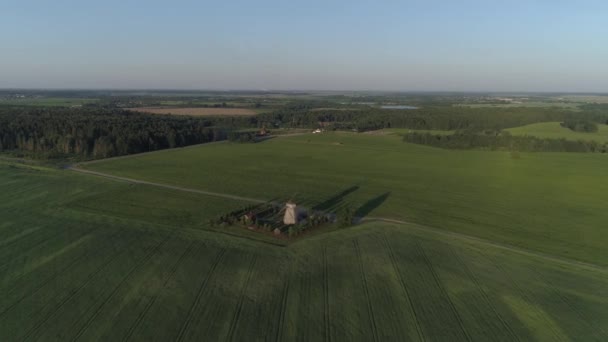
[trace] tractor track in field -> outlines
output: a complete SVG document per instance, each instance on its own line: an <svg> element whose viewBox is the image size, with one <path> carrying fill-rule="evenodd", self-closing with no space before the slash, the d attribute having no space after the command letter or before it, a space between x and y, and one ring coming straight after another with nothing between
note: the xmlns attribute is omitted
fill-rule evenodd
<svg viewBox="0 0 608 342"><path fill-rule="evenodd" d="M94 257L104 251L105 251L107 247L115 246L107 242L102 249L96 249L94 253L90 254L85 252L73 260L64 267L57 271L41 282L31 291L23 295L18 299L0 312L0 317L13 308L21 302L27 298L33 295L39 291L43 288L49 283L61 275L66 271L87 257ZM111 239L112 239L119 235L122 232L118 231L116 233L112 234ZM9 294L15 290L14 285L8 292ZM15 282L25 275L23 275L12 281ZM123 234L122 237L129 236L128 234ZM134 237L135 234L129 234ZM127 241L131 241L130 239Z"/></svg>
<svg viewBox="0 0 608 342"><path fill-rule="evenodd" d="M14 255L13 258L6 261L0 265L0 269L2 269L7 266L8 266L16 260L23 256L23 254L29 253L30 251L38 249L43 244L52 242L52 240L58 237L63 234L67 232L59 229L56 233L48 234L51 236L44 236L43 234L41 239L28 247L24 250L19 251L21 254L15 257ZM9 244L9 246L28 236L26 235ZM72 230L76 230L76 228L72 228Z"/></svg>
<svg viewBox="0 0 608 342"><path fill-rule="evenodd" d="M51 261L56 257L64 253L66 248L67 248L68 253L71 248L77 246L85 240L90 239L94 237L92 234L99 228L92 228L87 230L76 238L63 245L58 247L58 249L54 249L47 254L40 255L36 255L33 257L25 255L25 257L29 259L35 259L31 262L37 263L38 262L42 262L42 264L38 263L38 265L30 267L27 271L15 277L14 276L14 272L11 274L10 272L6 274L5 280L10 279L13 283L32 273L39 267L45 263ZM4 268L5 266L10 266L11 261L7 264L0 266L0 269ZM48 260L44 263L44 258L48 258ZM28 254L31 251L27 251ZM12 270L9 267L8 270Z"/></svg>
<svg viewBox="0 0 608 342"><path fill-rule="evenodd" d="M368 285L362 258L359 243L356 238L353 243L357 259L359 266L359 272L364 290L366 298L368 313L370 320L371 328L374 341L379 341L378 332L376 321L374 314Z"/></svg>
<svg viewBox="0 0 608 342"><path fill-rule="evenodd" d="M395 256L391 245L386 236L386 233L383 233L383 237L384 243L387 248L391 262L392 266L395 271L399 281L408 301L409 307L413 316L417 334L421 342L422 341L426 341L423 331L420 325L418 315L416 311L405 281L402 276L398 268L398 263Z"/></svg>
<svg viewBox="0 0 608 342"><path fill-rule="evenodd" d="M236 309L230 324L226 339L226 341L232 341L234 338L234 334L237 328L237 326L243 307L247 289L251 281L252 275L254 271L255 264L257 260L257 255L254 255L250 263L245 281L241 289L238 300Z"/></svg>
<svg viewBox="0 0 608 342"><path fill-rule="evenodd" d="M206 276L201 283L197 292L196 296L193 301L186 318L175 341L180 342L184 340L186 332L191 324L192 322L194 313L197 309L200 304L200 299L205 291L206 288L209 281L214 274L217 267L226 252L225 247L218 252L212 265Z"/></svg>
<svg viewBox="0 0 608 342"><path fill-rule="evenodd" d="M64 298L42 319L26 332L26 333L22 339L24 341L28 339L43 325L50 319L69 301L73 298L99 274L108 266L114 261L118 259L118 257L122 255L122 253L115 253L99 267L92 273L88 275L86 279L76 288L74 289ZM147 248L151 249L152 247Z"/></svg>
<svg viewBox="0 0 608 342"><path fill-rule="evenodd" d="M571 267L580 268L595 272L600 272L608 274L608 266L604 266L592 263L549 254L544 252L524 248L504 243L489 240L471 235L423 225L408 221L384 217L370 217L357 218L357 223L374 222L380 222L407 225L409 229L427 232L431 232L446 237L455 238L484 244L489 246L516 253L570 266ZM215 192L160 183L119 176L101 172L83 169L76 165L69 165L64 169L76 172L109 179L122 182L145 185L179 191L187 192L222 198L240 201L260 204L270 202L263 199L245 197L226 193Z"/></svg>
<svg viewBox="0 0 608 342"><path fill-rule="evenodd" d="M173 237L170 234L150 251L137 263L136 263L114 288L110 294L99 304L91 316L87 320L84 325L80 328L76 334L70 341L75 341L79 339L86 331L91 324L97 317L103 308L115 295L120 289L125 282L142 266L149 262L153 257L161 248L165 244Z"/></svg>
<svg viewBox="0 0 608 342"><path fill-rule="evenodd" d="M323 283L324 289L323 293L324 305L324 312L325 334L325 341L331 341L331 335L330 316L329 293L329 283L327 255L327 247L323 246L322 254L323 256Z"/></svg>
<svg viewBox="0 0 608 342"><path fill-rule="evenodd" d="M130 327L124 337L123 341L128 341L141 323L147 314L158 298L158 294L165 289L176 272L179 266L183 260L190 252L193 248L195 242L191 242L182 254L171 268L167 277L163 283L162 287L158 289L157 293L152 297L149 300L145 307Z"/></svg>
<svg viewBox="0 0 608 342"><path fill-rule="evenodd" d="M456 261L458 263L474 284L484 300L490 307L492 311L496 316L505 328L511 335L513 339L519 341L521 340L513 330L511 327L499 313L496 309L489 297L486 291L477 278L466 263L462 259L458 253L454 250L453 246L449 245L448 244L448 248Z"/></svg>
<svg viewBox="0 0 608 342"><path fill-rule="evenodd" d="M280 312L278 325L276 331L275 337L275 341L279 342L283 340L283 327L285 323L285 317L287 309L288 296L289 296L290 277L292 269L292 266L290 265L285 277L280 305Z"/></svg>
<svg viewBox="0 0 608 342"><path fill-rule="evenodd" d="M512 280L508 283L513 285L514 290L520 295L521 299L529 305L534 305L535 301L533 297L535 296L529 292L525 290L526 287L519 284L518 280L510 279ZM491 256L487 254L482 254L485 255L487 260L489 260L491 265L502 274L509 274L509 273L502 264L499 260L497 260L495 255ZM558 336L561 335L560 331L556 331L555 327L551 326L547 331L553 334L553 340L558 340ZM542 323L547 323L551 324L551 319L544 317L540 319L544 322Z"/></svg>
<svg viewBox="0 0 608 342"><path fill-rule="evenodd" d="M461 317L444 285L436 271L432 263L423 247L417 240L416 243L416 247L428 266L431 274L434 279L436 284L440 291L445 297L451 310L455 317L467 341L471 342L472 340L469 334L466 329Z"/></svg>

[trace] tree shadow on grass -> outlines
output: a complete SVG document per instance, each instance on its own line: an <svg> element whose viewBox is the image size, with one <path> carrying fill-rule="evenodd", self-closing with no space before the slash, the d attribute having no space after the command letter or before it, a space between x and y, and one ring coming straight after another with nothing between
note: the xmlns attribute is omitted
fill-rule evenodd
<svg viewBox="0 0 608 342"><path fill-rule="evenodd" d="M365 217L370 214L370 213L381 205L387 200L391 193L390 191L369 200L360 207L355 211L355 217L360 219Z"/></svg>
<svg viewBox="0 0 608 342"><path fill-rule="evenodd" d="M360 186L356 185L348 188L340 192L329 198L323 202L312 207L312 211L329 211L336 208L342 201L346 196L358 190Z"/></svg>

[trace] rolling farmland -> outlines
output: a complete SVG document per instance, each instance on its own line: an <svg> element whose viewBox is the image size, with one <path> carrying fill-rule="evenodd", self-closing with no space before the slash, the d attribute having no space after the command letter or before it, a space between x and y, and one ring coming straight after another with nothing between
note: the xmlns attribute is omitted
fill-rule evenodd
<svg viewBox="0 0 608 342"><path fill-rule="evenodd" d="M398 338L408 340L603 340L608 338L608 269L586 270L573 263L533 256L482 241L415 225L371 222L298 240L286 246L270 245L245 229L240 235L223 234L207 226L207 219L243 206L241 201L111 180L71 172L3 162L0 166L0 214L5 219L0 225L0 292L0 340L97 340L186 341L206 339L219 340L334 340L377 341ZM342 205L347 198L365 190L363 186L342 192L343 197L329 196L321 205ZM308 142L298 138L294 140L292 148ZM218 144L212 148L231 148L229 144ZM250 145L231 145L247 150ZM311 196L308 203L320 203ZM380 203L378 213L388 201Z"/></svg>
<svg viewBox="0 0 608 342"><path fill-rule="evenodd" d="M82 166L88 169L165 184L263 199L288 198L296 194L298 202L310 207L335 197L334 205L337 209L349 205L360 212L360 216L380 216L403 220L574 259L607 265L608 259L605 249L608 237L603 224L608 221L607 202L608 184L603 181L608 159L602 154L542 153L522 153L520 159L513 159L509 152L450 151L403 143L398 135L377 136L338 133L277 138L258 144L234 144L226 143L105 161Z"/></svg>
<svg viewBox="0 0 608 342"><path fill-rule="evenodd" d="M508 129L506 130L515 135L524 135L533 136L541 138L574 140L592 140L600 143L604 143L608 142L608 125L600 124L598 132L589 133L583 132L576 132L561 126L559 122L544 122Z"/></svg>

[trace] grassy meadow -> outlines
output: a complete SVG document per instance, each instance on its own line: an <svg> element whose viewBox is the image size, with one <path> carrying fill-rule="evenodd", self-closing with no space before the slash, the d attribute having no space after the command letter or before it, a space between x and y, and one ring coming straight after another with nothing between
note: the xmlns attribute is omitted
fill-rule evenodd
<svg viewBox="0 0 608 342"><path fill-rule="evenodd" d="M68 171L0 162L0 333L1 341L71 341L75 340L188 341L213 340L271 341L474 340L511 341L515 340L584 341L608 339L608 271L591 271L558 261L502 249L485 242L426 229L409 224L368 223L298 240L286 247L274 246L247 237L248 230L240 237L208 230L206 219L242 206L243 202L104 179ZM271 140L268 144L248 145L219 144L191 150L207 154L206 148L245 150L288 147L295 148L308 143L308 137ZM411 164L422 162L407 146L393 146L388 141L374 146L368 142L349 152L395 148L395 153L413 154ZM341 147L330 142L330 137L319 138L310 150L347 147L360 139L344 135ZM359 192L375 195L378 189L360 179L361 188L348 194L354 196ZM372 213L376 215L397 205L392 194ZM168 158L185 150L146 156ZM338 205L345 193L324 200ZM311 163L319 162L310 156L299 156ZM114 165L118 160L93 166ZM308 201L315 202L309 188ZM205 173L185 180L192 182ZM270 194L258 189L259 196ZM411 209L395 212L407 214Z"/></svg>
<svg viewBox="0 0 608 342"><path fill-rule="evenodd" d="M310 207L331 207L335 210L348 206L356 210L359 216L378 216L403 220L449 231L453 231L554 255L608 266L608 254L605 247L608 240L608 231L604 228L608 218L608 183L604 181L608 158L601 154L553 153L522 153L516 156L507 152L453 151L403 143L398 135L374 135L342 133L319 134L271 139L257 144L223 143L98 162L82 166L93 170L161 183L263 199L293 198L300 204Z"/></svg>
<svg viewBox="0 0 608 342"><path fill-rule="evenodd" d="M545 122L541 123L537 123L519 127L507 129L512 135L523 135L534 136L539 138L554 139L580 140L591 141L596 141L600 143L608 143L608 125L598 124L598 131L590 133L584 132L577 132L561 126L559 122Z"/></svg>

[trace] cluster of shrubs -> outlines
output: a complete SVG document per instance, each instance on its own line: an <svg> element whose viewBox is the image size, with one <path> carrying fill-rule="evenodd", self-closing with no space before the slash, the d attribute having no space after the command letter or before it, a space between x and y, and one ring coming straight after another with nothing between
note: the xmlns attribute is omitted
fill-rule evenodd
<svg viewBox="0 0 608 342"><path fill-rule="evenodd" d="M286 230L289 237L295 237L309 230L328 224L332 223L336 220L335 215L322 212L315 212L302 218L298 224L288 226L284 226L281 208L275 204L269 202L259 205L251 205L232 211L208 222L211 227L225 227L239 225L247 228L271 232L278 228L282 233ZM350 211L342 212L338 215L338 221L342 227L352 224L354 212Z"/></svg>
<svg viewBox="0 0 608 342"><path fill-rule="evenodd" d="M319 227L323 225L331 223L333 221L331 216L327 214L323 213L313 213L303 220L298 223L299 224L291 225L288 229L288 233L289 237L295 237L299 235L308 230Z"/></svg>
<svg viewBox="0 0 608 342"><path fill-rule="evenodd" d="M598 130L598 125L594 122L583 120L568 119L563 122L561 122L561 126L577 132L591 133L599 131Z"/></svg>
<svg viewBox="0 0 608 342"><path fill-rule="evenodd" d="M209 222L210 226L216 226L223 227L235 225L241 225L249 228L260 229L269 232L278 227L277 223L280 222L277 217L280 211L280 209L275 205L271 203L266 203L259 205L252 205L232 211L232 212L225 214Z"/></svg>

